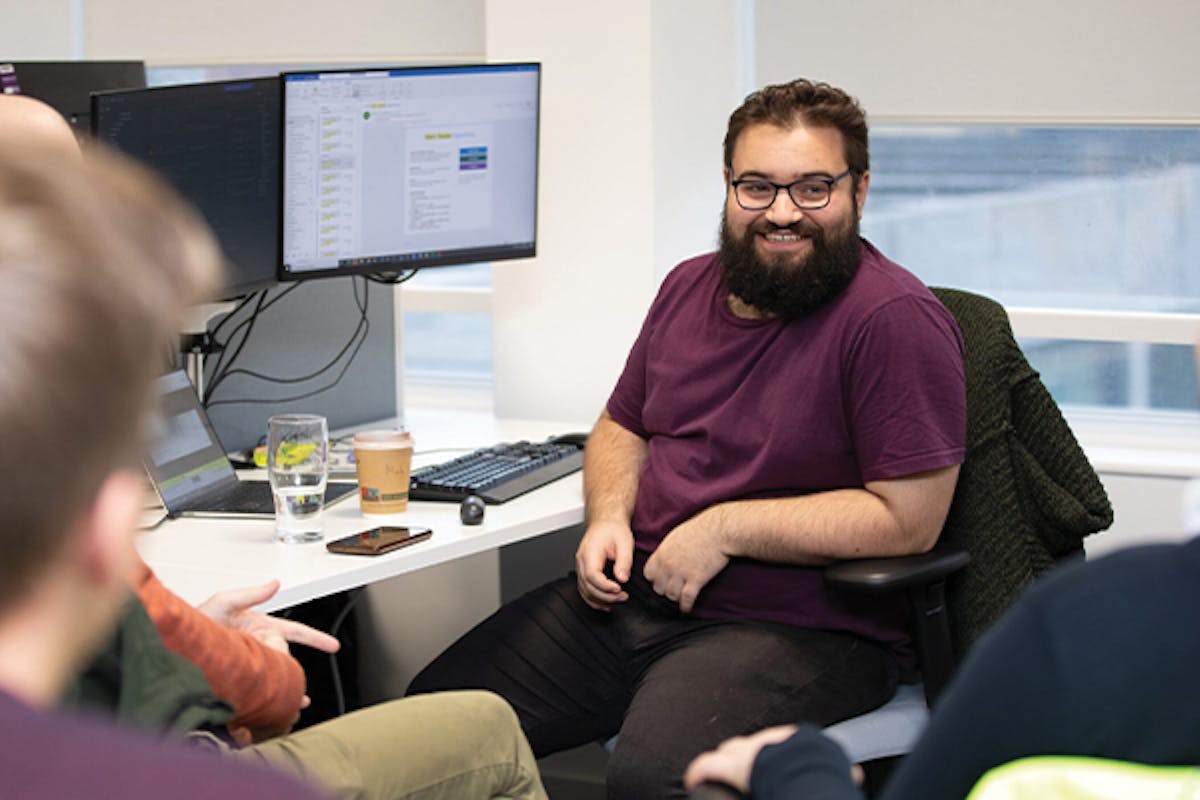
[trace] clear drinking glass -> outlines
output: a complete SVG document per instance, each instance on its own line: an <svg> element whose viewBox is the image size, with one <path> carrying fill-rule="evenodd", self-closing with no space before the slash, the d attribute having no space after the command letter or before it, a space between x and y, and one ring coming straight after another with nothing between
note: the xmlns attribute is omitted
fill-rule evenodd
<svg viewBox="0 0 1200 800"><path fill-rule="evenodd" d="M279 540L290 543L322 540L322 513L327 477L328 451L327 418L313 414L283 414L270 417L268 421L267 446L268 475L274 498L276 513L276 535Z"/></svg>

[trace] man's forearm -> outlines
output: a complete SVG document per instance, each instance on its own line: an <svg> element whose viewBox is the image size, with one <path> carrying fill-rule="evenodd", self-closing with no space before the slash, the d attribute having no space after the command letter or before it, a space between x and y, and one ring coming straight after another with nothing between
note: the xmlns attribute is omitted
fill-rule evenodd
<svg viewBox="0 0 1200 800"><path fill-rule="evenodd" d="M920 475L869 484L868 488L834 490L800 497L731 501L708 508L695 520L716 535L727 555L748 557L770 562L820 564L843 559L905 555L927 551L936 542L952 499L958 468L951 467Z"/></svg>
<svg viewBox="0 0 1200 800"><path fill-rule="evenodd" d="M877 497L862 489L846 489L793 498L733 501L711 507L704 512L705 524L719 533L727 555L747 557L769 562L805 564L822 564L837 560L870 556L898 555L907 550L898 528Z"/></svg>
<svg viewBox="0 0 1200 800"><path fill-rule="evenodd" d="M641 467L647 456L647 442L614 421L604 411L589 436L585 453L583 477L586 515L588 524L602 520L628 523L632 517Z"/></svg>

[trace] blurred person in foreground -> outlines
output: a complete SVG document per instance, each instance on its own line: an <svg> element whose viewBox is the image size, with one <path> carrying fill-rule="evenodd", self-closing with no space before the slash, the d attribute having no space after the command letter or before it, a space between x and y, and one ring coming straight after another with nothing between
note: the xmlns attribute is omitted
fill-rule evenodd
<svg viewBox="0 0 1200 800"><path fill-rule="evenodd" d="M307 700L304 670L289 653L289 642L335 652L338 640L307 626L251 610L272 596L279 584L222 591L195 608L164 587L133 551L126 578L138 597L126 604L116 631L66 691L70 704L104 710L156 734L173 734L231 757L289 772L342 798L545 798L536 765L511 709L499 697L483 692L459 692L382 704L289 734ZM27 97L0 97L0 148L16 153L34 149L61 163L64 170L110 159L100 152L83 157L70 127L51 107ZM151 341L154 346L173 341L177 327ZM143 220L147 230L161 224L155 216ZM131 211L128 226L139 224ZM86 403L87 389L76 387Z"/></svg>
<svg viewBox="0 0 1200 800"><path fill-rule="evenodd" d="M149 430L160 347L178 330L186 306L202 299L215 282L220 254L200 222L161 184L128 165L103 157L84 161L37 139L17 145L9 137L23 128L0 124L0 402L0 426L7 439L0 451L0 471L6 482L0 566L0 724L5 745L0 750L0 794L30 800L70 797L131 798L313 798L313 791L280 775L145 738L97 720L53 710L65 686L110 633L126 598L136 562L132 537L145 494L140 457ZM28 98L6 98L7 108L32 109Z"/></svg>

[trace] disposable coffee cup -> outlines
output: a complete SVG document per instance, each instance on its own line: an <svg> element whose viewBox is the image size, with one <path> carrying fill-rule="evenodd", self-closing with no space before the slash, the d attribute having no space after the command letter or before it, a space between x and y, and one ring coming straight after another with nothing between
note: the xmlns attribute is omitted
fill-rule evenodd
<svg viewBox="0 0 1200 800"><path fill-rule="evenodd" d="M353 440L361 510L365 514L393 514L407 510L410 482L410 476L413 441L410 434L401 430L378 430L356 433Z"/></svg>

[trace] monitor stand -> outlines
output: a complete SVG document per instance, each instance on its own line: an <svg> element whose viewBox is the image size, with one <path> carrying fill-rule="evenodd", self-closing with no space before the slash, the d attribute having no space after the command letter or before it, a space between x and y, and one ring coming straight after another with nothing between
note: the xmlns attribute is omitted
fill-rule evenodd
<svg viewBox="0 0 1200 800"><path fill-rule="evenodd" d="M180 339L180 351L184 356L185 370L195 389L202 404L206 398L206 389L204 379L204 358L217 350L214 341L208 333L208 323L215 317L231 313L238 306L234 301L226 302L206 304L190 308L185 319Z"/></svg>

